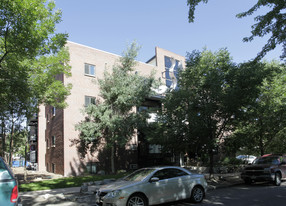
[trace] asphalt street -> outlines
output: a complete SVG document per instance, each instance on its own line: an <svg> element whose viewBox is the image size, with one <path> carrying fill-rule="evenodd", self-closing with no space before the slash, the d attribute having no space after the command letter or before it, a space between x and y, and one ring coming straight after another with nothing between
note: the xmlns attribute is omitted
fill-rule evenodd
<svg viewBox="0 0 286 206"><path fill-rule="evenodd" d="M268 183L258 183L251 185L241 185L233 187L226 188L210 191L207 195L206 199L204 201L201 205L207 206L211 205L240 206L281 206L286 205L286 182L283 182L281 186L274 186Z"/></svg>
<svg viewBox="0 0 286 206"><path fill-rule="evenodd" d="M221 188L213 190L207 192L206 197L202 203L198 204L193 204L188 201L182 201L165 204L160 205L163 206L189 206L193 205L202 206L251 206L281 206L286 205L286 182L282 182L282 186L274 186L269 183L257 183L250 185L241 184L234 186ZM31 197L27 196L23 199L23 206L30 205L40 206L44 205L49 206L53 205L64 206L90 206L94 205L91 200L88 205L87 203L82 203L64 200L59 197L52 196L50 197L45 197L45 193L43 191L42 193L32 194L30 193ZM37 195L37 198L48 198L45 200L39 201L35 201L35 196L33 195Z"/></svg>
<svg viewBox="0 0 286 206"><path fill-rule="evenodd" d="M161 205L162 206L189 206L193 205L202 206L282 206L286 205L286 182L283 182L281 186L274 186L268 183L256 183L252 185L247 185L243 184L231 187L222 188L214 190L207 192L206 197L202 203L198 204L193 204L187 201L183 201L170 203Z"/></svg>

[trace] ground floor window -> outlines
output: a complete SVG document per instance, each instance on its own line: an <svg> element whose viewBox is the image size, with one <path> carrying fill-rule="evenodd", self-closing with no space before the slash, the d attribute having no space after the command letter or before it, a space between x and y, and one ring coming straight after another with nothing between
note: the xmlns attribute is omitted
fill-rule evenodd
<svg viewBox="0 0 286 206"><path fill-rule="evenodd" d="M88 162L86 166L87 172L91 174L96 174L96 162Z"/></svg>
<svg viewBox="0 0 286 206"><path fill-rule="evenodd" d="M149 146L149 153L151 154L158 153L156 154L161 153L162 147L163 146L159 145L152 144L150 145Z"/></svg>
<svg viewBox="0 0 286 206"><path fill-rule="evenodd" d="M52 173L55 173L56 166L53 162L51 165L52 168L51 169Z"/></svg>

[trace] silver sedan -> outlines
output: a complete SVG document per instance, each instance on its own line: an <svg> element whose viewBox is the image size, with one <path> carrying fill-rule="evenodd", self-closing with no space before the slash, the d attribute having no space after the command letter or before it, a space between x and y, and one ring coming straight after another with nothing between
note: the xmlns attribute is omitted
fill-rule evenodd
<svg viewBox="0 0 286 206"><path fill-rule="evenodd" d="M124 178L102 186L96 193L97 204L105 206L144 206L165 203L185 199L189 199L196 203L198 203L202 201L205 195L207 188L207 183L203 175L199 174L192 174L189 170L179 167L167 166L169 167L155 167L139 169Z"/></svg>

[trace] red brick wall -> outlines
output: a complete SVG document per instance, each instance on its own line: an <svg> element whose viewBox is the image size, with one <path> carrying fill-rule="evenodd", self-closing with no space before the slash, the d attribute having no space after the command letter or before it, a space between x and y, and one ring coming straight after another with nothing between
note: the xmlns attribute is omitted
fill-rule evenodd
<svg viewBox="0 0 286 206"><path fill-rule="evenodd" d="M56 107L55 115L53 115L53 107L51 106L46 106L45 108L46 120L46 129L45 133L46 147L46 170L50 172L54 172L52 170L52 163L53 165L54 163L55 167L54 173L64 175L64 129L63 124L64 114L64 110L62 109L57 109ZM63 81L63 75L58 75L55 79ZM55 136L55 145L52 145L52 136ZM48 146L47 143L47 139L48 141Z"/></svg>
<svg viewBox="0 0 286 206"><path fill-rule="evenodd" d="M47 171L52 172L52 164L56 165L55 166L55 170L54 173L60 174L64 175L64 150L63 135L64 137L63 130L63 109L56 109L56 113L54 117L52 114L52 106L46 106L46 115L48 115L48 118L45 136L46 136L46 145L48 139L48 144L46 147L46 166ZM55 136L55 145L52 145L52 136Z"/></svg>

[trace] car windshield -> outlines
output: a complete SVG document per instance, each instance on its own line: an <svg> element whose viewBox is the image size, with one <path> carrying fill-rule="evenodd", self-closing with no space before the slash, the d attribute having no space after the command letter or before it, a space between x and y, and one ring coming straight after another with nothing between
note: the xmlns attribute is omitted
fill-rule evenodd
<svg viewBox="0 0 286 206"><path fill-rule="evenodd" d="M0 160L0 180L3 180L12 179L12 177L5 166L3 161Z"/></svg>
<svg viewBox="0 0 286 206"><path fill-rule="evenodd" d="M141 181L143 180L150 174L154 171L156 170L154 169L149 168L147 169L141 169L136 171L129 175L124 178L123 179L123 180L130 181Z"/></svg>
<svg viewBox="0 0 286 206"><path fill-rule="evenodd" d="M280 161L278 156L272 156L270 157L263 157L259 158L256 160L255 160L254 164L273 164L277 165L280 164Z"/></svg>

